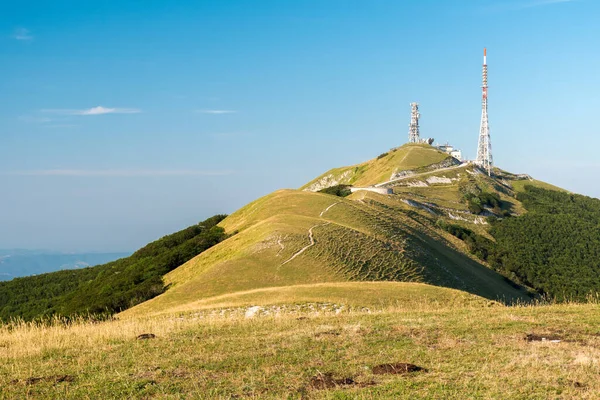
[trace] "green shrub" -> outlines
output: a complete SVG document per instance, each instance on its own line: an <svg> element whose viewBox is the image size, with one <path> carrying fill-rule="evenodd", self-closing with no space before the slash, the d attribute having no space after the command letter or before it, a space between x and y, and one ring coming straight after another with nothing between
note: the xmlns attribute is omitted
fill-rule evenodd
<svg viewBox="0 0 600 400"><path fill-rule="evenodd" d="M351 194L350 185L338 185L320 190L318 192L328 194L340 197L345 197Z"/></svg>

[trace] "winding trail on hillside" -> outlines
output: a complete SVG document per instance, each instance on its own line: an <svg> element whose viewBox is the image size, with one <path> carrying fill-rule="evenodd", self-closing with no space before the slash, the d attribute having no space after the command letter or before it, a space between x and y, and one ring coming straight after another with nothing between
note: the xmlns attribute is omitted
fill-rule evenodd
<svg viewBox="0 0 600 400"><path fill-rule="evenodd" d="M301 254L306 250L311 247L314 246L315 243L313 235L313 229L319 226L325 226L330 224L330 222L326 222L328 223L319 224L315 225L309 229L308 234L309 232L309 236L310 244L306 246L297 252L289 259L280 265L282 265L282 266L293 260L295 258Z"/></svg>
<svg viewBox="0 0 600 400"><path fill-rule="evenodd" d="M324 214L328 211L334 206L341 203L342 202L337 202L335 203L334 203L329 206L320 213L319 217L323 217Z"/></svg>
<svg viewBox="0 0 600 400"><path fill-rule="evenodd" d="M465 163L461 163L461 164L449 167L442 168L424 172L411 175L407 175L374 185L374 187L382 187L385 185L399 181L414 178L425 175L434 173L462 168L469 165Z"/></svg>
<svg viewBox="0 0 600 400"><path fill-rule="evenodd" d="M315 242L313 234L313 229L320 226L325 226L330 224L330 222L325 222L327 223L317 224L313 226L308 230L309 240L310 243L295 253L287 260L280 265L282 266L288 263L301 254L309 248L315 245ZM324 214L334 206L342 202L337 202L330 205L323 210L318 216L322 218Z"/></svg>
<svg viewBox="0 0 600 400"><path fill-rule="evenodd" d="M280 256L280 254L285 248L285 247L282 241L282 237L280 236L279 235L277 242L280 247L280 249L277 253L276 256Z"/></svg>

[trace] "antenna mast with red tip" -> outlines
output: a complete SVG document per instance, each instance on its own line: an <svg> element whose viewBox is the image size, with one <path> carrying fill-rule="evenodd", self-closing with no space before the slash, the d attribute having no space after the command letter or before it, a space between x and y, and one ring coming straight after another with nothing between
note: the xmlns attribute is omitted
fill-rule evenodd
<svg viewBox="0 0 600 400"><path fill-rule="evenodd" d="M490 176L493 165L492 149L489 129L488 116L488 78L487 55L486 47L484 49L482 80L482 111L477 156L475 163L486 171Z"/></svg>

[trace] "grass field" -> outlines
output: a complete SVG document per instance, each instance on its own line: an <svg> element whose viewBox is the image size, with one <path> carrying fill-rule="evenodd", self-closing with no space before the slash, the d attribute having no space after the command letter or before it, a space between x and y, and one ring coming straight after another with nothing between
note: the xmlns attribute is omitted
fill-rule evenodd
<svg viewBox="0 0 600 400"><path fill-rule="evenodd" d="M334 180L339 183L350 184L358 187L375 185L375 184L389 180L393 173L406 170L414 170L438 163L448 158L448 155L428 145L422 144L406 144L398 148L391 150L384 156L380 158L376 158L363 163L352 166L332 169L324 174L303 186L301 189L310 189L318 182L323 181Z"/></svg>
<svg viewBox="0 0 600 400"><path fill-rule="evenodd" d="M398 197L383 196L373 193L347 198L295 190L281 190L264 197L235 212L220 223L228 232L239 232L164 276L169 289L163 294L128 311L132 316L167 312L207 298L242 291L281 286L345 281L391 281L422 282L464 290L491 299L511 301L528 299L526 291L515 286L498 274L465 254L462 243L450 235L435 229L435 220L414 211Z"/></svg>
<svg viewBox="0 0 600 400"><path fill-rule="evenodd" d="M422 399L596 399L600 389L600 310L597 303L508 307L457 291L411 283L346 283L259 291L208 299L194 312L185 311L154 318L133 318L97 323L76 322L69 326L8 325L0 327L0 398L53 398L76 399L164 398L373 399L379 398ZM425 370L394 374L392 369L378 365L409 362ZM263 309L247 319L248 306L261 303ZM151 332L156 338L136 341L137 335ZM535 341L544 337L554 340Z"/></svg>
<svg viewBox="0 0 600 400"><path fill-rule="evenodd" d="M515 191L523 191L526 185L530 185L538 187L549 190L553 190L565 192L566 190L545 182L537 180L517 180L511 182L512 185Z"/></svg>

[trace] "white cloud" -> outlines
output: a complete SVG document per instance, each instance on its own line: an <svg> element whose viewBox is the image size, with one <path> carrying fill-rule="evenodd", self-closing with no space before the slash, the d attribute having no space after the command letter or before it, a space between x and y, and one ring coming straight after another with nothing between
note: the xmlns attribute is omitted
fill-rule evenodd
<svg viewBox="0 0 600 400"><path fill-rule="evenodd" d="M65 115L88 116L93 115L116 114L129 114L140 113L141 111L140 109L130 108L109 108L101 106L99 106L86 109L46 109L40 110L45 113L49 113Z"/></svg>
<svg viewBox="0 0 600 400"><path fill-rule="evenodd" d="M199 110L195 112L206 114L229 114L236 113L236 111L232 110L221 110L209 109L205 109L203 110Z"/></svg>
<svg viewBox="0 0 600 400"><path fill-rule="evenodd" d="M76 177L161 177L184 176L221 176L234 174L232 171L218 171L196 170L157 170L135 169L129 170L125 169L105 170L92 170L70 169L48 169L44 170L16 171L0 172L0 175L23 176L53 176Z"/></svg>
<svg viewBox="0 0 600 400"><path fill-rule="evenodd" d="M13 38L20 41L29 41L33 40L33 36L29 30L24 28L18 28L13 32L12 37Z"/></svg>

